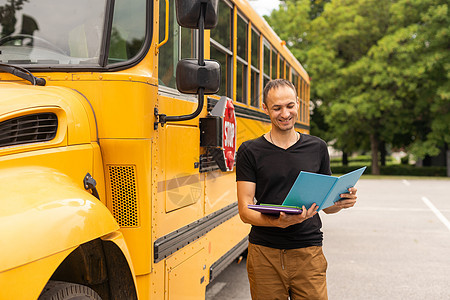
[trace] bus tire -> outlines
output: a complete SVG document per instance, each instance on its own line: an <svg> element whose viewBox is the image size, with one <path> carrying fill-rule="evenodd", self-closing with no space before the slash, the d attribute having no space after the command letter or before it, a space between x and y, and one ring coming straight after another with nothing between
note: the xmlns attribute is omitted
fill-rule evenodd
<svg viewBox="0 0 450 300"><path fill-rule="evenodd" d="M95 291L88 287L83 285L65 282L59 281L49 281L43 290L38 300L76 300L101 300L101 298Z"/></svg>

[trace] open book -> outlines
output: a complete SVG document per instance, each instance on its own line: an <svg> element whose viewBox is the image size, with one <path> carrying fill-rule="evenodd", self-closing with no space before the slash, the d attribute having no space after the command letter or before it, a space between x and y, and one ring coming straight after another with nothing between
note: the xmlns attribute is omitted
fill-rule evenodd
<svg viewBox="0 0 450 300"><path fill-rule="evenodd" d="M256 210L262 213L271 214L279 214L281 211L289 214L301 214L303 204L307 209L311 207L314 202L319 206L318 211L334 205L335 202L341 199L340 194L347 193L349 188L354 186L367 167L364 167L338 177L301 171L298 176L282 205L263 204L259 205L248 205L249 208Z"/></svg>

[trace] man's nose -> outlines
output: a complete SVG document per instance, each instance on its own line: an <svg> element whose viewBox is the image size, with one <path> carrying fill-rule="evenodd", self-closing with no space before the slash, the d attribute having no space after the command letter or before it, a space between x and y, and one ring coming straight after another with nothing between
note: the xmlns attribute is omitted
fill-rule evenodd
<svg viewBox="0 0 450 300"><path fill-rule="evenodd" d="M283 108L281 112L281 116L284 118L288 118L290 114L289 110L285 108Z"/></svg>

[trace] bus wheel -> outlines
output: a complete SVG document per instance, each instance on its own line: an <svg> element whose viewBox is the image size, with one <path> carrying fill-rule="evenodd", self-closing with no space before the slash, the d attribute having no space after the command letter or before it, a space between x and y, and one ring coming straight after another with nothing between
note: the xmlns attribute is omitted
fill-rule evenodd
<svg viewBox="0 0 450 300"><path fill-rule="evenodd" d="M100 296L96 292L90 288L86 286L78 284L71 283L59 281L49 281L43 290L38 300L101 300Z"/></svg>

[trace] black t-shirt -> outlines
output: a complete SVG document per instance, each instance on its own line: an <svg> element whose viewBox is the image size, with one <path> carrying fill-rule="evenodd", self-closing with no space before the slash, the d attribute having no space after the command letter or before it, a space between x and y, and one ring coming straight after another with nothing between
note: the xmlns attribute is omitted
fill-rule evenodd
<svg viewBox="0 0 450 300"><path fill-rule="evenodd" d="M258 204L263 203L281 205L301 170L302 171L331 175L329 156L326 143L322 140L314 136L302 134L296 143L286 150L272 144L262 136L256 139L245 142L241 145L237 153L236 176L236 181L247 181L256 183L255 197ZM302 248L312 246L322 246L321 220L318 213L315 216L301 223L290 226L286 228L253 226L248 239L252 243L279 249L287 249Z"/></svg>

